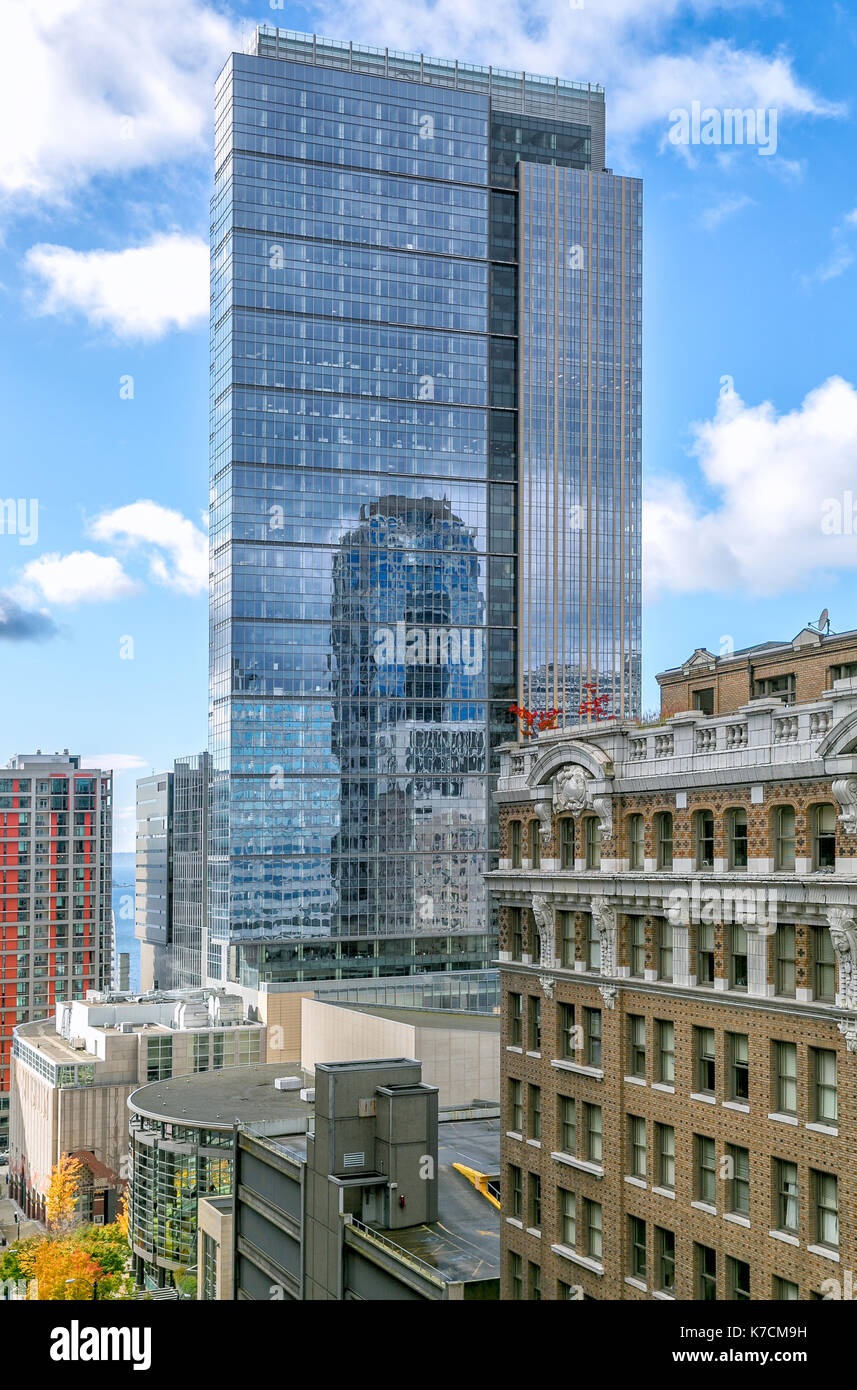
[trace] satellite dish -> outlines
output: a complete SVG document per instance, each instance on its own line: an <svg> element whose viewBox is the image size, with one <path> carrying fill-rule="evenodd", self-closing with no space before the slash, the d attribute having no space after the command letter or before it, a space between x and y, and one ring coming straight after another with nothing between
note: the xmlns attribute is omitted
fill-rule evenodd
<svg viewBox="0 0 857 1390"><path fill-rule="evenodd" d="M828 610L826 607L822 612L818 620L818 624L817 625L820 632L824 627L829 627L829 615Z"/></svg>

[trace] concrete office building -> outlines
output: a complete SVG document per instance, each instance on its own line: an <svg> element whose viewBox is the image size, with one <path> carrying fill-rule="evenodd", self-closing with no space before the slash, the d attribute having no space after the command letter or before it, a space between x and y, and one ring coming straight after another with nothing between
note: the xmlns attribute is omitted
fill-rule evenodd
<svg viewBox="0 0 857 1390"><path fill-rule="evenodd" d="M492 855L491 787L497 747L512 731L511 702L558 707L567 723L594 692L619 716L639 708L641 186L605 169L605 95L599 86L346 43L260 26L247 53L232 53L217 83L215 192L212 204L210 737L213 771L209 976L245 986L485 967L496 951L482 877Z"/></svg>
<svg viewBox="0 0 857 1390"><path fill-rule="evenodd" d="M410 1058L319 1064L316 1070L312 1121L305 1135L296 1135L293 1124L280 1133L270 1106L263 1123L241 1124L237 1131L233 1202L225 1194L199 1201L199 1297L247 1300L372 1300L393 1301L497 1298L499 1268L496 1208L453 1163L496 1176L499 1132L495 1110L479 1118L438 1121L437 1091L420 1080L420 1064Z"/></svg>
<svg viewBox="0 0 857 1390"><path fill-rule="evenodd" d="M63 1153L79 1154L96 1178L96 1191L115 1194L95 1203L92 1214L110 1217L115 1205L115 1195L129 1178L127 1097L142 1084L188 1073L196 1074L266 1059L266 1027L248 1019L240 999L220 991L141 997L92 994L88 1000L59 1004L55 1016L17 1026L13 1042L10 1133L10 1192L29 1214L42 1219L50 1172Z"/></svg>
<svg viewBox="0 0 857 1390"><path fill-rule="evenodd" d="M82 996L90 989L109 988L112 979L114 936L111 896L112 836L112 773L81 766L81 756L63 753L17 755L0 774L0 1154L8 1150L9 1131L10 1055L15 1025L49 1017L58 1001Z"/></svg>
<svg viewBox="0 0 857 1390"><path fill-rule="evenodd" d="M135 933L141 944L141 986L144 991L152 989L199 989L207 983L207 872L210 759L206 752L177 759L172 770L137 780L136 899Z"/></svg>
<svg viewBox="0 0 857 1390"><path fill-rule="evenodd" d="M699 649L684 665L660 676L665 716L657 725L614 723L546 735L504 748L499 789L502 864L490 878L501 921L503 1296L510 1299L803 1300L844 1296L838 1283L857 1258L857 827L857 632L829 638L808 627L789 642L770 643L720 659Z"/></svg>

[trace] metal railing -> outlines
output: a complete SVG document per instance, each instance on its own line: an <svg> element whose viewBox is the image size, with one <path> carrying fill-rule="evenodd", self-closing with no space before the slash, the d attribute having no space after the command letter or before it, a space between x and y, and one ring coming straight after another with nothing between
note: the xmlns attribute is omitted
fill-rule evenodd
<svg viewBox="0 0 857 1390"><path fill-rule="evenodd" d="M409 1265L422 1276L441 1288L446 1287L446 1282L436 1269L377 1231L369 1227L352 1216L348 1225L357 1230L366 1238L387 1250L398 1260Z"/></svg>

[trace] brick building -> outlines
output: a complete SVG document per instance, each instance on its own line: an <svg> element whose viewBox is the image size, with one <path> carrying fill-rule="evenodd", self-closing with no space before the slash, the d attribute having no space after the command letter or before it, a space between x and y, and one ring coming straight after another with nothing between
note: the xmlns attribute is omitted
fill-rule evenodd
<svg viewBox="0 0 857 1390"><path fill-rule="evenodd" d="M857 634L848 643L804 633L777 656L792 687L749 699L711 656L718 714L684 708L693 687L685 667L661 677L666 719L649 727L611 721L548 734L503 749L499 786L500 868L488 877L500 917L502 1136L502 1297L507 1298L765 1300L848 1296L857 1252L857 683Z"/></svg>

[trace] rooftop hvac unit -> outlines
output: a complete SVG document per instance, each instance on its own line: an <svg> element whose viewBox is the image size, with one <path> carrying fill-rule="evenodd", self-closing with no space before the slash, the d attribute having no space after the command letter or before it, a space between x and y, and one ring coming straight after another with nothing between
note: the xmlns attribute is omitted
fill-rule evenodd
<svg viewBox="0 0 857 1390"><path fill-rule="evenodd" d="M296 1076L287 1076L285 1077L279 1077L274 1080L274 1088L280 1091L290 1091L301 1090L301 1078Z"/></svg>
<svg viewBox="0 0 857 1390"><path fill-rule="evenodd" d="M300 1099L305 1102L314 1103L315 1101L315 1088L303 1088L300 1092Z"/></svg>
<svg viewBox="0 0 857 1390"><path fill-rule="evenodd" d="M72 1049L79 1050L85 1050L86 1043L84 1038L78 1037L70 1039L70 1045Z"/></svg>
<svg viewBox="0 0 857 1390"><path fill-rule="evenodd" d="M119 1030L121 1034L133 1034L135 1026L133 1022L124 1021L119 1024Z"/></svg>

